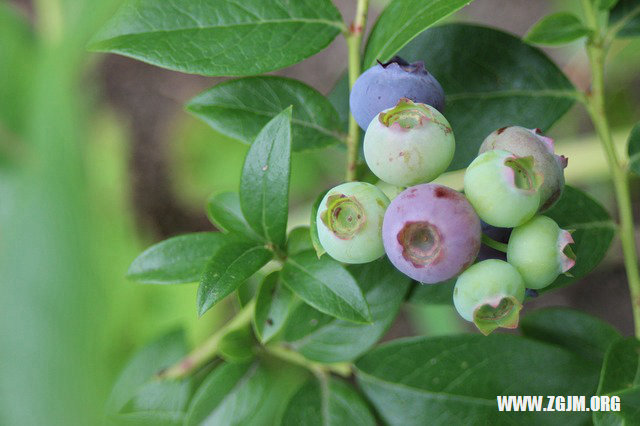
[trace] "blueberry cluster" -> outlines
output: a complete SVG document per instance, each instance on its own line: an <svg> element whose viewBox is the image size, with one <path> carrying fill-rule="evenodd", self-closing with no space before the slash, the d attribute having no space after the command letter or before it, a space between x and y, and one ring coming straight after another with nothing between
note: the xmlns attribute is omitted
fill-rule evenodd
<svg viewBox="0 0 640 426"><path fill-rule="evenodd" d="M359 125L366 130L363 149L367 166L381 181L377 185L361 182L344 183L328 191L319 205L316 220L319 241L328 254L340 262L366 264L386 254L398 270L420 283L433 284L457 278L453 297L454 305L463 318L474 323L485 335L499 327L516 328L526 289L540 290L573 267L575 259L569 244L574 243L569 232L561 229L551 218L539 215L550 208L563 193L566 158L555 155L553 141L539 131L516 126L501 128L490 134L482 144L478 156L467 168L464 179L464 194L442 185L429 183L446 171L454 157L455 141L452 127L444 116L444 93L441 86L420 62L411 64L395 57L391 62L377 65L363 73L354 85L350 99L351 110ZM504 238L505 242L496 241L490 237ZM493 252L488 246L503 250Z"/></svg>

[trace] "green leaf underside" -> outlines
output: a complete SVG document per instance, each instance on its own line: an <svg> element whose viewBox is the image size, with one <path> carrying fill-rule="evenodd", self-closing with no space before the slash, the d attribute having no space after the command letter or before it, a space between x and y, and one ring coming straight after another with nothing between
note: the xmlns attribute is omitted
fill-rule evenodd
<svg viewBox="0 0 640 426"><path fill-rule="evenodd" d="M598 366L593 364L562 348L512 335L494 334L489 336L471 335L402 339L378 347L356 362L356 374L359 385L385 422L392 425L455 424L467 424L472 419L482 419L483 424L550 424L584 424L589 418L589 413L498 412L496 400L497 395L594 395L598 379Z"/></svg>
<svg viewBox="0 0 640 426"><path fill-rule="evenodd" d="M206 378L193 397L185 421L184 426L243 425L254 426L272 424L274 419L278 418L292 392L299 380L300 371L295 370L295 367L288 369L293 371L282 371L284 365L271 366L262 362L225 364L217 368Z"/></svg>
<svg viewBox="0 0 640 426"><path fill-rule="evenodd" d="M561 198L555 206L544 214L556 221L560 228L567 230L576 230L571 234L575 242L572 248L576 256L576 265L568 271L572 276L561 275L549 286L539 291L542 293L562 287L581 279L594 269L602 260L607 253L616 231L616 226L607 212L597 201L583 191L567 185Z"/></svg>
<svg viewBox="0 0 640 426"><path fill-rule="evenodd" d="M363 291L371 313L373 324L359 324L334 318L321 312L306 304L298 305L289 316L283 334L283 339L289 343L291 347L313 361L328 363L351 361L364 353L376 343L389 328L396 316L409 286L410 280L395 268L384 258L365 265L352 265L348 269Z"/></svg>
<svg viewBox="0 0 640 426"><path fill-rule="evenodd" d="M640 175L640 123L637 123L633 128L630 134L628 141L629 169L638 175Z"/></svg>
<svg viewBox="0 0 640 426"><path fill-rule="evenodd" d="M153 341L141 349L129 360L116 381L106 405L106 412L113 415L118 414L137 396L139 392L144 392L145 387L154 382L155 374L179 360L187 353L187 348L184 333L180 330L171 332ZM171 407L179 411L184 407L179 402ZM144 406L143 398L138 398L138 407ZM133 416L143 414L137 413L127 413ZM151 395L149 387L146 395ZM178 399L171 404L175 404Z"/></svg>
<svg viewBox="0 0 640 426"><path fill-rule="evenodd" d="M620 0L614 8L610 11L609 20L609 24L617 29L616 36L619 37L635 37L640 36L640 0Z"/></svg>
<svg viewBox="0 0 640 426"><path fill-rule="evenodd" d="M597 395L615 395L620 397L620 412L594 412L593 416L594 424L598 426L603 425L632 425L640 423L640 377L638 373L640 365L639 359L640 355L640 342L632 337L618 340L610 346L605 358L601 373Z"/></svg>
<svg viewBox="0 0 640 426"><path fill-rule="evenodd" d="M588 35L590 31L576 16L570 13L560 12L544 17L533 26L524 38L528 43L548 45L558 45L567 43Z"/></svg>
<svg viewBox="0 0 640 426"><path fill-rule="evenodd" d="M264 125L288 106L293 105L292 126L292 148L294 152L323 148L340 142L342 128L337 113L329 101L316 90L297 80L272 76L261 76L233 80L219 84L192 99L187 106L189 110L219 132L248 144L252 143Z"/></svg>
<svg viewBox="0 0 640 426"><path fill-rule="evenodd" d="M294 295L282 282L279 278L279 272L274 272L266 277L261 285L256 299L255 316L255 325L257 334L262 343L265 343L272 339L282 328L293 306Z"/></svg>
<svg viewBox="0 0 640 426"><path fill-rule="evenodd" d="M331 377L322 382L314 378L306 382L290 400L281 420L280 425L331 426L341 426L346 425L353 426L376 425L375 420L367 405L355 389L342 381Z"/></svg>
<svg viewBox="0 0 640 426"><path fill-rule="evenodd" d="M537 310L529 313L521 320L520 329L524 336L563 347L586 359L593 361L596 365L600 366L610 345L621 337L620 333L609 324L595 317L573 309L555 307Z"/></svg>
<svg viewBox="0 0 640 426"><path fill-rule="evenodd" d="M204 271L200 280L197 297L198 312L200 316L218 302L238 288L247 279L272 259L273 255L271 251L262 246L257 246L253 243L239 242L228 244L211 258Z"/></svg>
<svg viewBox="0 0 640 426"><path fill-rule="evenodd" d="M251 227L268 241L279 247L284 247L286 239L286 230L288 215L289 181L291 167L290 163L291 137L291 108L287 108L267 123L259 133L246 156L240 182L240 205L244 216Z"/></svg>
<svg viewBox="0 0 640 426"><path fill-rule="evenodd" d="M127 273L128 278L142 283L159 284L172 284L197 282L210 258L222 247L230 241L230 237L221 233L203 232L173 237L152 246L139 255L132 263Z"/></svg>
<svg viewBox="0 0 640 426"><path fill-rule="evenodd" d="M218 352L221 358L228 362L249 362L253 357L253 341L249 327L242 327L230 331L221 338L218 349Z"/></svg>
<svg viewBox="0 0 640 426"><path fill-rule="evenodd" d="M542 51L523 42L515 36L490 28L465 24L448 24L429 29L415 39L398 53L408 61L424 60L426 68L439 80L446 94L446 105L444 114L454 130L456 142L456 151L449 171L465 168L477 156L479 147L485 137L495 130L510 125L516 125L547 130L573 105L577 92L562 72Z"/></svg>
<svg viewBox="0 0 640 426"><path fill-rule="evenodd" d="M281 279L285 285L307 303L322 312L341 319L361 323L366 323L372 320L368 305L360 288L353 277L343 268L341 264L327 256L317 260L316 254L310 250L302 253L288 257L281 273Z"/></svg>
<svg viewBox="0 0 640 426"><path fill-rule="evenodd" d="M474 0L433 0L426 2L422 0L394 0L384 10L372 30L367 42L363 63L366 69L376 64L376 60L384 62L393 57L398 51L419 34L434 24L465 6Z"/></svg>
<svg viewBox="0 0 640 426"><path fill-rule="evenodd" d="M310 235L310 231L309 227L305 226L301 226L295 228L289 232L287 239L287 254L297 254L301 252L314 249L311 239Z"/></svg>
<svg viewBox="0 0 640 426"><path fill-rule="evenodd" d="M215 226L224 231L233 235L238 235L248 240L255 241L263 241L263 239L253 231L242 214L239 196L237 192L223 192L213 195L209 200L207 206L207 211L209 219Z"/></svg>
<svg viewBox="0 0 640 426"><path fill-rule="evenodd" d="M94 50L122 54L162 67L183 72L215 76L238 76L259 74L292 65L324 49L340 32L343 27L340 13L329 0L304 0L292 2L283 0L171 0L128 0L93 40L90 47Z"/></svg>

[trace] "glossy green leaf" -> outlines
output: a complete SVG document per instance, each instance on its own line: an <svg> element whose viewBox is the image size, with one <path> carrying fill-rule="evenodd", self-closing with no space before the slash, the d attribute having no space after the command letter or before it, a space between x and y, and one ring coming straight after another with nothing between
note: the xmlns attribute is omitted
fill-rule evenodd
<svg viewBox="0 0 640 426"><path fill-rule="evenodd" d="M252 364L224 364L217 368L207 377L194 396L190 405L185 422L185 426L242 425L252 426L272 424L279 415L295 385L287 375L287 369L282 365L269 367L259 361ZM289 366L288 370L294 370L299 377L300 372Z"/></svg>
<svg viewBox="0 0 640 426"><path fill-rule="evenodd" d="M320 242L318 233L317 222L317 212L324 197L326 193L324 190L322 193L318 195L312 206L310 216L310 227L309 229L311 242L318 258L325 254L326 252Z"/></svg>
<svg viewBox="0 0 640 426"><path fill-rule="evenodd" d="M210 1L206 0L128 0L102 30L94 38L90 47L94 50L115 53L131 57L159 66L179 71L214 76L235 76L259 74L292 65L324 49L340 32L343 26L340 14L330 0L302 1L268 0L245 0L240 3L229 0Z"/></svg>
<svg viewBox="0 0 640 426"><path fill-rule="evenodd" d="M243 327L229 331L221 339L218 348L218 353L226 362L248 362L254 357L253 347L254 341L252 338L249 327Z"/></svg>
<svg viewBox="0 0 640 426"><path fill-rule="evenodd" d="M284 339L294 349L309 359L325 363L351 361L370 349L385 333L394 321L409 286L410 280L394 268L384 257L374 262L362 265L352 265L348 269L364 293L372 316L373 324L358 324L348 321L340 320L324 314L305 304L298 305L289 318L285 327Z"/></svg>
<svg viewBox="0 0 640 426"><path fill-rule="evenodd" d="M199 315L203 314L214 305L239 287L247 279L272 259L272 252L262 246L257 246L251 243L238 242L228 244L210 259L201 277L197 297L197 302Z"/></svg>
<svg viewBox="0 0 640 426"><path fill-rule="evenodd" d="M630 170L639 175L640 175L640 122L634 126L631 132L628 140L628 144L629 166Z"/></svg>
<svg viewBox="0 0 640 426"><path fill-rule="evenodd" d="M208 201L207 210L208 216L213 224L220 229L233 235L239 235L246 239L256 241L262 241L261 237L255 233L248 224L242 214L238 192L224 192L213 195Z"/></svg>
<svg viewBox="0 0 640 426"><path fill-rule="evenodd" d="M588 421L590 413L498 412L496 397L500 395L592 395L597 387L599 367L562 348L513 335L495 334L489 336L467 335L403 339L379 346L356 362L356 375L359 385L385 422L392 425L468 424L470 418L485 424L545 424L583 425Z"/></svg>
<svg viewBox="0 0 640 426"><path fill-rule="evenodd" d="M383 11L371 32L366 45L364 63L366 69L376 64L376 60L384 62L391 58L405 45L426 29L460 9L474 0L433 0L429 1L419 0L394 0Z"/></svg>
<svg viewBox="0 0 640 426"><path fill-rule="evenodd" d="M293 306L294 295L282 282L279 278L279 272L274 272L267 276L261 284L256 300L255 315L255 326L258 337L263 344L272 339L282 328Z"/></svg>
<svg viewBox="0 0 640 426"><path fill-rule="evenodd" d="M409 297L409 302L414 303L440 305L451 305L453 302L453 290L457 279L452 279L445 282L436 284L435 285L423 284L415 282Z"/></svg>
<svg viewBox="0 0 640 426"><path fill-rule="evenodd" d="M600 10L609 10L615 6L618 2L620 0L594 0L594 3L596 7Z"/></svg>
<svg viewBox="0 0 640 426"><path fill-rule="evenodd" d="M338 426L347 425L351 426L372 425L377 424L369 408L360 395L348 384L338 379L328 378L324 383L314 378L303 385L296 394L292 397L280 422L281 425L330 426Z"/></svg>
<svg viewBox="0 0 640 426"><path fill-rule="evenodd" d="M573 230L572 236L575 242L572 247L576 257L576 265L569 272L571 276L561 275L549 286L539 291L545 292L565 286L585 276L601 262L608 250L616 231L616 226L607 212L599 203L590 196L582 191L567 185L561 198L553 208L544 214L555 220L562 229Z"/></svg>
<svg viewBox="0 0 640 426"><path fill-rule="evenodd" d="M322 312L332 316L346 320L360 323L372 321L369 307L360 288L354 278L343 268L341 264L327 256L317 260L315 253L310 251L287 257L287 259L281 273L281 278L285 285L307 303Z"/></svg>
<svg viewBox="0 0 640 426"><path fill-rule="evenodd" d="M219 132L249 144L253 142L260 131L269 121L287 107L293 105L292 126L292 151L302 151L326 147L341 142L341 127L337 113L329 101L321 94L314 89L299 81L287 78L272 76L261 76L233 80L222 83L204 92L191 100L187 106L189 110Z"/></svg>
<svg viewBox="0 0 640 426"><path fill-rule="evenodd" d="M291 131L291 108L287 108L265 125L256 138L246 157L240 183L240 199L241 209L250 226L259 234L275 245L281 247L285 245L288 209L290 169Z"/></svg>
<svg viewBox="0 0 640 426"><path fill-rule="evenodd" d="M560 12L544 17L532 27L524 38L526 42L534 44L551 45L559 45L567 43L588 35L590 31L580 20L577 16L566 12Z"/></svg>
<svg viewBox="0 0 640 426"><path fill-rule="evenodd" d="M141 392L140 396L135 404L139 407L149 407L153 405L150 401L154 393L152 388L144 388L154 382L155 374L181 359L187 352L187 348L184 334L181 330L168 333L145 346L134 355L121 372L113 387L106 406L107 413L114 414L121 412L127 405L133 399ZM176 400L176 405L169 406L179 411L183 408L181 402ZM179 387L181 382L175 382Z"/></svg>
<svg viewBox="0 0 640 426"><path fill-rule="evenodd" d="M619 0L616 6L610 11L609 20L609 24L617 37L635 37L640 36L640 0Z"/></svg>
<svg viewBox="0 0 640 426"><path fill-rule="evenodd" d="M287 254L296 254L305 251L314 249L310 236L310 231L309 227L301 226L302 227L297 227L289 232L287 239Z"/></svg>
<svg viewBox="0 0 640 426"><path fill-rule="evenodd" d="M601 365L607 351L611 344L621 337L619 332L609 324L595 317L573 309L554 307L534 311L527 314L520 322L520 329L525 336L538 340L561 346L587 359L594 361L597 365Z"/></svg>
<svg viewBox="0 0 640 426"><path fill-rule="evenodd" d="M230 238L221 233L203 232L173 237L152 246L139 255L131 264L127 273L128 278L142 283L159 284L172 284L197 282L210 258L222 247L229 242Z"/></svg>
<svg viewBox="0 0 640 426"><path fill-rule="evenodd" d="M446 94L446 105L444 114L454 130L456 142L456 150L450 170L464 169L477 156L479 147L486 136L495 130L505 126L516 125L547 130L574 104L576 93L575 89L559 68L538 49L522 42L519 38L495 29L465 24L450 24L432 28L424 32L398 53L409 61L424 60L426 67L440 82Z"/></svg>
<svg viewBox="0 0 640 426"><path fill-rule="evenodd" d="M593 416L594 424L598 426L607 425L632 425L640 423L640 378L638 371L640 364L640 342L633 338L620 339L610 346L603 365L597 395L615 395L620 397L620 412L594 412Z"/></svg>

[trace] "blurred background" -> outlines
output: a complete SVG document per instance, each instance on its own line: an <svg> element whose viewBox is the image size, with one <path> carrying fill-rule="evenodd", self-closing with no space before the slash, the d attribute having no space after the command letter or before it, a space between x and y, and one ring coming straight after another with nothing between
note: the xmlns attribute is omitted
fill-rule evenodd
<svg viewBox="0 0 640 426"><path fill-rule="evenodd" d="M184 326L193 345L202 340L233 311L232 303L220 304L198 320L195 305L196 285L170 286L144 286L125 281L127 266L142 249L155 242L177 234L212 229L203 210L211 192L237 189L241 165L248 147L219 134L183 110L183 102L223 79L186 75L156 68L127 58L90 54L85 49L86 43L122 0L0 0L0 425L99 424L104 401L112 383L128 356L151 338L168 329ZM604 263L584 281L528 304L527 310L553 305L577 307L607 320L626 334L633 333L629 297L617 240ZM556 139L558 151L570 158L567 182L588 191L614 213L613 193L603 155L584 111L577 105L548 133ZM620 153L633 123L640 120L640 39L615 42L607 74L610 118ZM292 167L292 225L304 223L316 193L342 180L343 160L341 151L331 150L295 155ZM542 15L557 10L578 9L578 1L514 0L477 0L453 19L488 24L522 36ZM328 49L305 62L274 73L300 79L327 95L345 70L346 45L340 37ZM467 329L448 306L406 306L387 338L418 334L451 333ZM589 72L580 41L566 47L547 51L579 89L588 86ZM336 2L348 22L352 19L354 2L341 0ZM370 23L376 18L386 1L372 1ZM632 182L638 218L640 181Z"/></svg>

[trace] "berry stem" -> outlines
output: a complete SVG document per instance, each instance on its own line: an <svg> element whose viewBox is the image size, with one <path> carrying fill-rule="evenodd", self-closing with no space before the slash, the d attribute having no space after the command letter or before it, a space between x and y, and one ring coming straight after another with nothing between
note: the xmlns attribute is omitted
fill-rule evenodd
<svg viewBox="0 0 640 426"><path fill-rule="evenodd" d="M361 46L364 30L366 25L369 0L357 0L356 14L353 22L349 28L346 38L348 49L348 66L349 88L351 89L361 73L361 66L362 62L361 55ZM346 181L352 181L356 180L356 173L358 157L358 149L360 133L360 128L352 114L350 114L347 142L347 154Z"/></svg>
<svg viewBox="0 0 640 426"><path fill-rule="evenodd" d="M248 325L253 317L255 305L255 299L252 299L226 324L209 337L205 342L172 366L158 373L157 376L160 379L179 379L187 376L215 357L218 351L220 342L227 333L235 329Z"/></svg>
<svg viewBox="0 0 640 426"><path fill-rule="evenodd" d="M629 187L627 166L622 163L615 149L606 113L605 103L604 71L607 48L596 13L590 0L583 0L582 3L587 23L593 31L587 42L587 52L591 68L592 78L591 89L586 98L586 107L604 150L612 177L617 203L619 218L619 235L623 251L624 263L631 295L635 329L635 335L640 338L640 272L638 262L638 253L635 241L635 228Z"/></svg>
<svg viewBox="0 0 640 426"><path fill-rule="evenodd" d="M499 242L493 239L485 234L482 234L481 240L483 244L489 247L502 252L506 254L508 245L504 243Z"/></svg>

